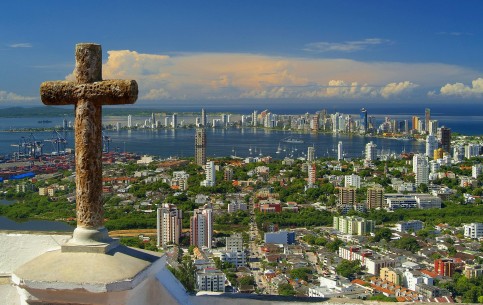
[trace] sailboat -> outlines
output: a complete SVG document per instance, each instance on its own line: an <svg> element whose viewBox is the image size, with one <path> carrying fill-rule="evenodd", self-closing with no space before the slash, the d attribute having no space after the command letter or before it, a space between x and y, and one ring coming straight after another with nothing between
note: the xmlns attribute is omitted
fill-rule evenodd
<svg viewBox="0 0 483 305"><path fill-rule="evenodd" d="M276 154L280 154L282 150L281 145L280 147L280 143L279 143L276 153Z"/></svg>

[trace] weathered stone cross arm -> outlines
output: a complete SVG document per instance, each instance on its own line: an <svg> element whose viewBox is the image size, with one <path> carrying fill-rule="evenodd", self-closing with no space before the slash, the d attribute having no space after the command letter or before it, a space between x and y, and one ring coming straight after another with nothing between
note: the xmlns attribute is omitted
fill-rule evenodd
<svg viewBox="0 0 483 305"><path fill-rule="evenodd" d="M133 104L136 100L138 93L138 87L136 81L132 80L104 80L91 83L78 84L68 81L53 81L43 82L40 88L41 100L46 105L68 105L75 104L81 100L88 100L99 105L108 105Z"/></svg>

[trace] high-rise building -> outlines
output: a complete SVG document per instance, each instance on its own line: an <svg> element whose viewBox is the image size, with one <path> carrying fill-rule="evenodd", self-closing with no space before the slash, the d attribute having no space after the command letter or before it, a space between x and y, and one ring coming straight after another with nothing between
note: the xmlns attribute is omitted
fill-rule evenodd
<svg viewBox="0 0 483 305"><path fill-rule="evenodd" d="M343 145L342 141L339 141L338 144L338 160L342 160L344 159L343 156Z"/></svg>
<svg viewBox="0 0 483 305"><path fill-rule="evenodd" d="M155 113L152 113L151 116L151 123L153 127L156 126L156 122Z"/></svg>
<svg viewBox="0 0 483 305"><path fill-rule="evenodd" d="M255 127L258 125L258 111L256 110L254 110L252 114L252 126Z"/></svg>
<svg viewBox="0 0 483 305"><path fill-rule="evenodd" d="M164 124L165 128L169 128L170 127L170 123L171 119L170 117L166 116L164 122Z"/></svg>
<svg viewBox="0 0 483 305"><path fill-rule="evenodd" d="M377 145L371 141L365 145L365 160L372 161L372 160L376 160L377 156Z"/></svg>
<svg viewBox="0 0 483 305"><path fill-rule="evenodd" d="M128 119L127 126L128 128L132 128L132 115L128 115Z"/></svg>
<svg viewBox="0 0 483 305"><path fill-rule="evenodd" d="M173 113L172 118L172 123L171 121L172 128L177 128L178 124L177 117L177 113Z"/></svg>
<svg viewBox="0 0 483 305"><path fill-rule="evenodd" d="M179 239L181 234L182 224L182 211L177 209L175 205L169 204L164 204L162 207L157 209L157 247L163 247L170 244L179 244Z"/></svg>
<svg viewBox="0 0 483 305"><path fill-rule="evenodd" d="M418 131L420 128L420 118L416 116L412 116L412 130Z"/></svg>
<svg viewBox="0 0 483 305"><path fill-rule="evenodd" d="M470 143L466 145L465 146L465 158L469 159L480 155L481 145L479 144L474 143Z"/></svg>
<svg viewBox="0 0 483 305"><path fill-rule="evenodd" d="M340 187L339 190L339 204L342 205L354 205L356 202L356 188L348 187Z"/></svg>
<svg viewBox="0 0 483 305"><path fill-rule="evenodd" d="M426 151L425 149L426 154L428 157L432 157L434 154L434 150L437 149L438 145L438 143L436 137L432 134L431 133L427 136L426 141Z"/></svg>
<svg viewBox="0 0 483 305"><path fill-rule="evenodd" d="M472 177L476 179L479 178L477 177L483 173L483 166L481 164L477 164L472 166Z"/></svg>
<svg viewBox="0 0 483 305"><path fill-rule="evenodd" d="M424 183L424 184L428 184L429 180L429 166L428 159L426 155L419 154L415 154L413 157L413 172L415 175L415 182L417 186Z"/></svg>
<svg viewBox="0 0 483 305"><path fill-rule="evenodd" d="M208 161L205 166L205 180L201 182L201 185L204 186L211 187L215 185L216 181L216 170L215 166L214 161Z"/></svg>
<svg viewBox="0 0 483 305"><path fill-rule="evenodd" d="M68 126L68 122L66 118L64 118L63 121L63 130L67 130Z"/></svg>
<svg viewBox="0 0 483 305"><path fill-rule="evenodd" d="M212 246L213 222L212 213L212 209L205 207L203 208L194 210L193 215L190 219L190 245L193 245L199 248L205 247L210 249Z"/></svg>
<svg viewBox="0 0 483 305"><path fill-rule="evenodd" d="M203 127L201 128L196 128L195 139L195 161L197 165L202 166L206 163L206 133L204 128Z"/></svg>
<svg viewBox="0 0 483 305"><path fill-rule="evenodd" d="M441 145L441 147L445 152L450 153L451 151L451 129L450 129L443 126L440 129L439 127L438 140L440 141Z"/></svg>
<svg viewBox="0 0 483 305"><path fill-rule="evenodd" d="M310 163L312 164L308 164L308 187L310 188L314 186L316 182L316 167L315 163Z"/></svg>
<svg viewBox="0 0 483 305"><path fill-rule="evenodd" d="M315 148L313 146L309 146L307 150L307 160L308 162L312 162L315 161Z"/></svg>
<svg viewBox="0 0 483 305"><path fill-rule="evenodd" d="M425 125L424 127L426 132L429 133L430 125L430 110L431 109L427 108L425 110Z"/></svg>
<svg viewBox="0 0 483 305"><path fill-rule="evenodd" d="M201 125L202 127L206 127L207 121L208 123L207 119L207 116L204 108L202 108L201 113Z"/></svg>
<svg viewBox="0 0 483 305"><path fill-rule="evenodd" d="M384 196L384 189L379 187L373 187L367 189L367 208L370 209L383 208Z"/></svg>
<svg viewBox="0 0 483 305"><path fill-rule="evenodd" d="M233 180L233 176L234 172L232 167L230 166L226 166L224 169L224 180L227 181L231 182Z"/></svg>
<svg viewBox="0 0 483 305"><path fill-rule="evenodd" d="M368 120L367 111L364 107L363 109L362 107L360 115L361 125L361 130L365 133L367 133L368 127Z"/></svg>
<svg viewBox="0 0 483 305"><path fill-rule="evenodd" d="M228 121L228 115L226 114L221 114L220 119L223 127L226 127L227 126L229 122Z"/></svg>
<svg viewBox="0 0 483 305"><path fill-rule="evenodd" d="M353 174L351 175L346 175L344 176L345 180L345 182L344 186L347 187L355 187L356 189L360 188L361 184L361 181L360 176Z"/></svg>
<svg viewBox="0 0 483 305"><path fill-rule="evenodd" d="M437 134L438 124L438 120L430 120L429 122L429 126L428 130L429 134L435 135Z"/></svg>

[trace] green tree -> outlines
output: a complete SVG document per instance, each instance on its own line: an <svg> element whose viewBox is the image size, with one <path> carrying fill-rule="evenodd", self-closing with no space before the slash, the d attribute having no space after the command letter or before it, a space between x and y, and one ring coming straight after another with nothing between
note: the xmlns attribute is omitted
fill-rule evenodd
<svg viewBox="0 0 483 305"><path fill-rule="evenodd" d="M296 292L292 286L293 285L291 285L287 283L282 283L278 285L278 294L284 296L292 296L296 294Z"/></svg>
<svg viewBox="0 0 483 305"><path fill-rule="evenodd" d="M360 261L358 260L351 261L343 259L336 268L336 272L340 275L348 278L353 276L361 271L361 268Z"/></svg>

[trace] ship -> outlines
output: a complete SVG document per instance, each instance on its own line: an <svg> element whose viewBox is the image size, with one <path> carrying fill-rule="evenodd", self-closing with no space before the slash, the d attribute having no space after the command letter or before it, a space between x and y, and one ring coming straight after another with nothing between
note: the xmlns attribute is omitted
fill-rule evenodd
<svg viewBox="0 0 483 305"><path fill-rule="evenodd" d="M301 144L305 142L302 139L298 138L290 137L288 137L281 140L281 141L286 143L297 144Z"/></svg>

